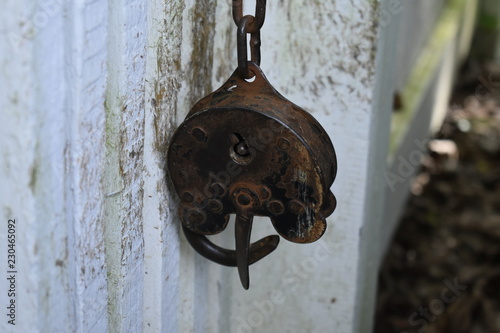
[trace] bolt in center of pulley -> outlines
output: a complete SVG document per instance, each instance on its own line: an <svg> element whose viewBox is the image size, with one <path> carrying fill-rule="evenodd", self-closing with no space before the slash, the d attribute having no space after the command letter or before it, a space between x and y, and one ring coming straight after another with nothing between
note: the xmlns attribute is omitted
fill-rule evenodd
<svg viewBox="0 0 500 333"><path fill-rule="evenodd" d="M234 145L234 152L241 157L247 157L250 155L250 151L247 144L246 143L240 134L236 133L234 135L238 138L239 142L238 143Z"/></svg>
<svg viewBox="0 0 500 333"><path fill-rule="evenodd" d="M231 148L229 153L234 162L241 165L245 165L251 162L252 156L250 149L247 143L241 134L237 133L233 133L231 136L231 141L233 142L233 146Z"/></svg>

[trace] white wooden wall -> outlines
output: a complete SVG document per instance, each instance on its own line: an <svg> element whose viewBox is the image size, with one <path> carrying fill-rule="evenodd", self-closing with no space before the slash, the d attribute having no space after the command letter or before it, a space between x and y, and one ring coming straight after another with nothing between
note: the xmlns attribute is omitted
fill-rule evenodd
<svg viewBox="0 0 500 333"><path fill-rule="evenodd" d="M235 27L230 14L230 0L179 0L6 0L0 16L0 173L0 273L6 271L6 220L17 219L18 290L16 327L1 319L0 332L370 332L381 244L386 184L385 176L397 58L397 35L401 13L408 9L410 0L268 1L267 19L262 32L262 67L272 84L286 97L310 111L324 126L336 147L339 171L332 189L338 200L338 208L328 220L328 230L321 240L307 246L282 241L275 253L250 268L251 290L242 290L235 269L218 266L194 253L179 230L176 206L165 172L165 154L171 134L195 102L223 83L236 66ZM274 232L266 218L255 222L254 239ZM234 246L230 229L213 239L222 245ZM7 300L5 278L0 278L0 309ZM246 13L253 13L254 1L245 0Z"/></svg>
<svg viewBox="0 0 500 333"><path fill-rule="evenodd" d="M103 172L106 153L104 100L106 88L107 34L107 4L103 2L23 1L4 1L0 22L0 64L1 146L1 233L2 237L1 264L2 275L0 287L3 310L7 300L5 275L6 267L6 220L15 218L17 223L17 303L18 307L16 327L7 324L2 310L0 332L39 332L104 331L107 326L107 280L103 207L104 201Z"/></svg>

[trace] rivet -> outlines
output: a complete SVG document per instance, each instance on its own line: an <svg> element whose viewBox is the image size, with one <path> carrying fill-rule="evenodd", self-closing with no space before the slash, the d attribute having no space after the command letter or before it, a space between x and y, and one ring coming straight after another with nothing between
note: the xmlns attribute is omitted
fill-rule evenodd
<svg viewBox="0 0 500 333"><path fill-rule="evenodd" d="M200 212L194 209L192 209L188 211L187 217L189 221L195 225L199 225L204 223L205 221L205 216Z"/></svg>
<svg viewBox="0 0 500 333"><path fill-rule="evenodd" d="M237 196L237 201L240 205L245 206L249 205L251 202L251 198L246 194L241 194Z"/></svg>
<svg viewBox="0 0 500 333"><path fill-rule="evenodd" d="M190 203L194 201L194 196L191 192L187 192L187 191L183 193L181 199L185 202Z"/></svg>
<svg viewBox="0 0 500 333"><path fill-rule="evenodd" d="M270 194L270 190L267 187L263 186L262 186L259 191L260 195L260 197L264 200L268 199L269 198L271 193Z"/></svg>
<svg viewBox="0 0 500 333"><path fill-rule="evenodd" d="M289 204L289 208L292 213L299 215L304 213L305 211L305 207L303 203L297 200L291 200Z"/></svg>
<svg viewBox="0 0 500 333"><path fill-rule="evenodd" d="M279 138L277 144L279 148L283 150L287 150L289 149L291 145L289 140L285 138Z"/></svg>
<svg viewBox="0 0 500 333"><path fill-rule="evenodd" d="M218 212L222 211L223 207L222 203L218 200L211 199L210 201L209 199L208 207L214 212Z"/></svg>
<svg viewBox="0 0 500 333"><path fill-rule="evenodd" d="M213 196L216 197L223 197L226 191L225 187L221 184L219 183L215 183L210 186L210 190Z"/></svg>
<svg viewBox="0 0 500 333"><path fill-rule="evenodd" d="M203 142L207 142L207 135L204 130L198 127L197 127L192 130L192 134L198 141Z"/></svg>
<svg viewBox="0 0 500 333"><path fill-rule="evenodd" d="M271 213L275 215L279 215L283 213L284 211L284 207L282 203L280 201L274 200L269 203L269 209Z"/></svg>
<svg viewBox="0 0 500 333"><path fill-rule="evenodd" d="M249 152L249 150L245 142L241 142L237 145L236 149L236 153L241 156L248 156Z"/></svg>

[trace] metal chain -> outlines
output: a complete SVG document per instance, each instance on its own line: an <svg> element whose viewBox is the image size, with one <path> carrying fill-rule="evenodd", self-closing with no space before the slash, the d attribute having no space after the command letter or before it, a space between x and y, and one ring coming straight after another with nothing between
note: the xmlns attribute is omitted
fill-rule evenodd
<svg viewBox="0 0 500 333"><path fill-rule="evenodd" d="M266 4L267 0L256 0L256 5L255 16L248 15L251 17L251 21L247 25L247 33L251 34L256 32L261 29L265 19L266 9ZM243 18L243 0L233 0L233 18L236 25L239 26L240 22Z"/></svg>
<svg viewBox="0 0 500 333"><path fill-rule="evenodd" d="M243 16L243 0L233 0L233 18L238 28L237 31L238 68L240 75L248 80L255 75L248 69L247 50L247 34L251 34L250 44L251 54L251 61L259 65L261 60L260 49L261 44L260 37L260 30L264 23L266 10L266 0L257 0L256 5L255 16L249 15Z"/></svg>

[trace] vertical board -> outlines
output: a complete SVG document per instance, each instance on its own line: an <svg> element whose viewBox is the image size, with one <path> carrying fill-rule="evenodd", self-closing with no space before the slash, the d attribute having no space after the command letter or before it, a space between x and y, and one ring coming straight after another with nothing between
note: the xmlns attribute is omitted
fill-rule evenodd
<svg viewBox="0 0 500 333"><path fill-rule="evenodd" d="M16 248L18 278L16 282L17 320L15 327L2 319L0 327L3 332L19 332L104 331L107 326L107 301L102 218L101 176L104 148L104 108L105 72L107 32L106 25L106 5L84 1L65 3L61 1L9 1L2 12L1 45L1 81L2 124L7 140L1 142L3 184L0 199L2 206L2 219L15 218L18 225ZM1 229L2 250L2 273L6 267L6 254L5 229ZM6 299L5 284L1 284L2 301Z"/></svg>
<svg viewBox="0 0 500 333"><path fill-rule="evenodd" d="M401 214L410 191L412 181L419 168L423 158L427 152L427 143L430 135L439 129L446 113L455 75L459 67L466 58L471 44L471 38L474 30L478 1L454 0L447 2L440 14L424 47L419 50L418 59L411 70L407 83L401 91L402 108L394 114L392 121L390 149L388 159L388 169L385 175L387 187L385 196L387 197L384 217L385 225L384 231L380 235L382 245L379 249L379 257L383 256ZM403 25L413 24L405 21Z"/></svg>
<svg viewBox="0 0 500 333"><path fill-rule="evenodd" d="M39 317L34 315L39 305L36 248L38 244L36 234L30 231L37 227L36 218L36 201L33 187L34 167L36 156L36 139L35 135L36 117L34 113L34 96L32 89L35 79L33 75L33 44L30 31L21 29L24 25L30 23L29 19L35 11L34 3L27 1L7 1L4 5L4 11L10 12L8 16L2 15L0 22L0 128L2 135L0 142L0 174L3 182L0 188L0 264L1 268L0 289L1 311L0 332L13 332L16 327L21 331L37 332ZM12 268L7 265L8 244L7 240L9 219L15 220L16 242L14 247L17 260ZM18 272L12 289L6 272L12 269ZM15 302L14 317L6 317L8 307L12 298ZM15 297L9 297L8 293L14 288ZM14 320L10 325L7 320Z"/></svg>
<svg viewBox="0 0 500 333"><path fill-rule="evenodd" d="M235 269L221 267L221 274L211 281L211 286L220 285L222 294L219 300L222 314L219 320L221 332L264 332L327 331L352 332L365 330L371 326L377 267L376 260L370 252L377 243L374 233L381 224L385 183L383 177L389 132L394 74L395 46L391 41L397 28L398 15L394 17L394 24L382 26L378 21L380 13L389 5L389 1L349 1L341 2L297 1L284 3L269 1L266 22L262 30L262 67L269 80L280 93L312 113L326 129L335 145L339 164L339 171L332 189L338 200L338 208L329 219L326 233L320 241L307 245L294 244L283 240L276 251L250 268L251 286L248 292L241 288ZM231 20L225 21L222 13L216 27L214 70L215 86L221 84L235 68L235 39L224 32L235 33L235 27ZM266 218L255 221L252 238L256 239L275 232ZM231 229L218 239L221 243L233 245ZM252 13L251 3L245 12Z"/></svg>
<svg viewBox="0 0 500 333"><path fill-rule="evenodd" d="M61 28L65 34L65 91L64 95L65 101L64 110L69 113L65 127L69 143L67 149L67 168L64 173L68 176L67 189L67 200L65 204L68 213L64 218L68 226L67 232L69 260L71 295L69 304L75 308L74 317L70 319L76 323L75 330L85 332L105 330L107 326L107 302L105 250L102 213L103 209L102 183L105 149L105 116L104 103L106 84L106 71L107 49L107 20L106 3L80 0L65 4L61 15L66 18L65 25ZM46 44L47 57L50 57L50 46ZM49 317L55 317L58 313L51 312Z"/></svg>
<svg viewBox="0 0 500 333"><path fill-rule="evenodd" d="M132 0L128 1L109 1L109 9L108 70L106 98L106 173L105 200L106 262L108 269L109 319L108 331L113 332L134 332L142 330L143 310L144 246L142 213L143 199L143 177L145 94L145 58L147 34L147 3L143 1Z"/></svg>

